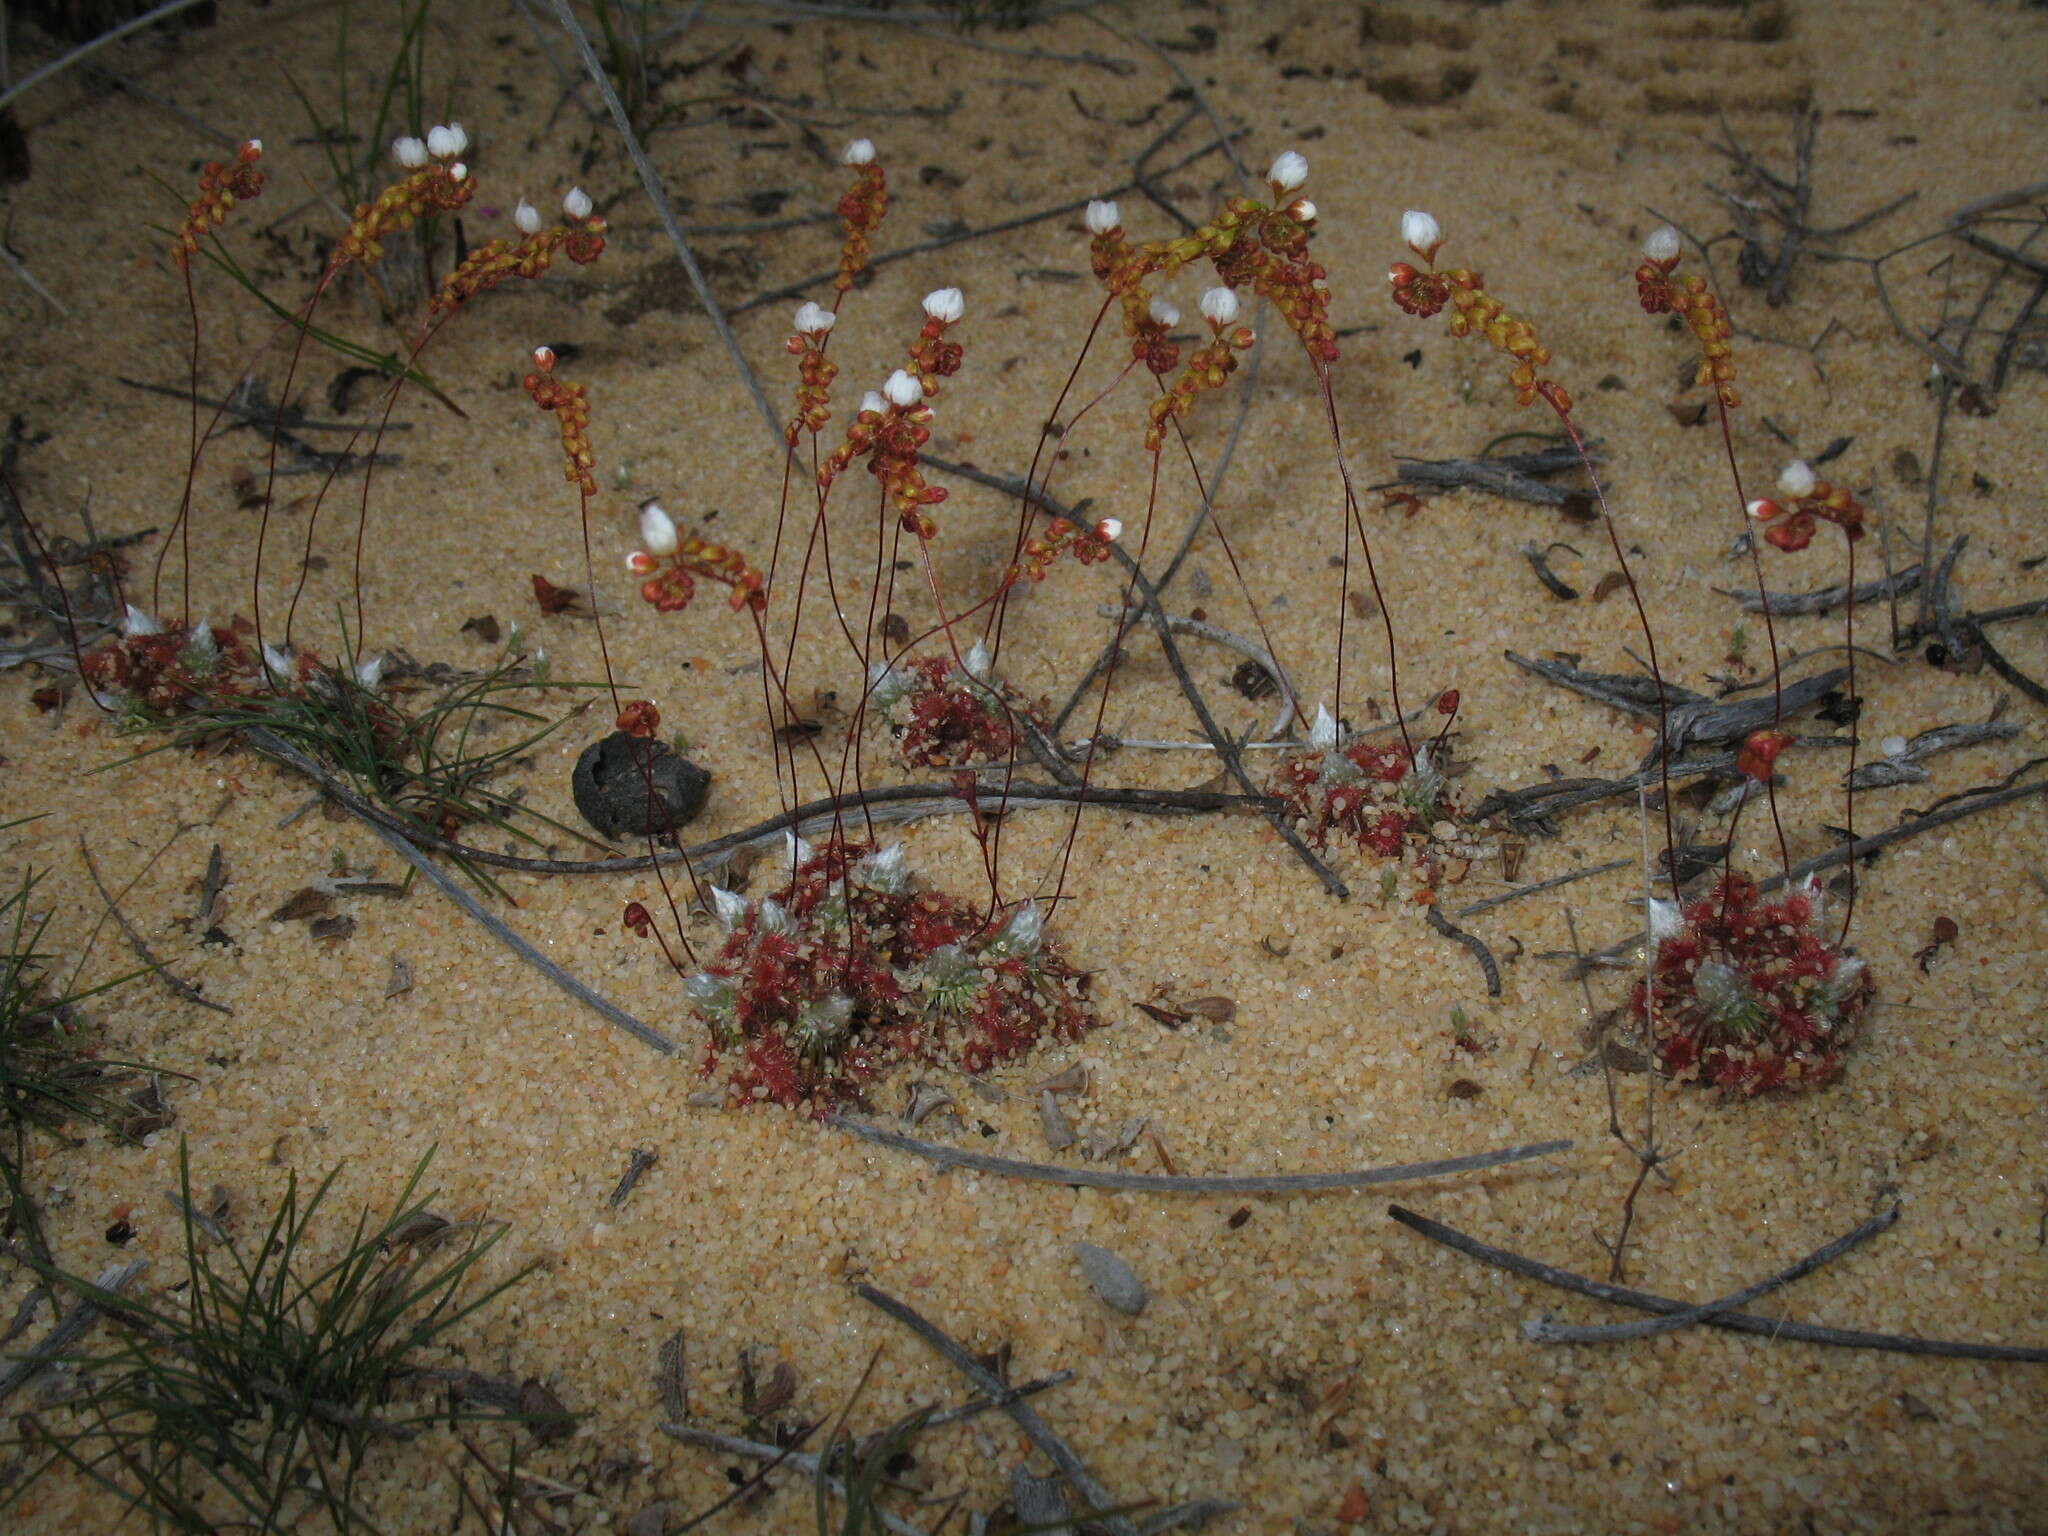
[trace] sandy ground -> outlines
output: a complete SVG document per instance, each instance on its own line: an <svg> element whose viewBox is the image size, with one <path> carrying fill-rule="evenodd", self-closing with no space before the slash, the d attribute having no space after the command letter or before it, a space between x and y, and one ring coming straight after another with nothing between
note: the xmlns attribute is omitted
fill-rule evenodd
<svg viewBox="0 0 2048 1536"><path fill-rule="evenodd" d="M127 1147L44 1143L32 1168L60 1254L87 1274L115 1255L102 1232L124 1206L136 1235L121 1251L176 1271L180 1226L163 1197L182 1139L200 1185L230 1189L245 1232L282 1189L340 1166L338 1215L386 1199L430 1147L439 1206L511 1222L500 1272L539 1270L464 1331L468 1365L546 1384L584 1417L575 1437L520 1464L592 1490L555 1517L594 1528L730 1490L726 1461L657 1432L656 1348L686 1337L694 1422L739 1432L739 1353L796 1373L784 1423L833 1414L880 1347L856 1422L877 1424L967 1389L931 1353L865 1305L860 1279L909 1301L975 1350L1013 1347L1015 1379L1063 1369L1043 1413L1120 1499L1223 1496L1242 1504L1219 1530L2046 1530L2048 1379L2037 1365L1923 1359L1697 1330L1622 1346L1540 1346L1522 1323L1618 1316L1425 1243L1385 1218L1386 1191L1295 1198L1170 1197L1064 1189L940 1171L777 1110L695 1107L699 1033L674 976L620 927L644 877L510 878L500 912L546 953L690 1049L662 1059L561 994L427 888L346 903L354 934L339 943L266 915L336 861L396 878L398 860L357 822L312 814L304 783L246 754L176 753L93 774L135 746L77 699L39 715L31 668L0 679L0 879L48 870L37 906L88 982L131 965L78 855L85 839L148 941L231 1016L137 981L91 1006L108 1052L190 1075L170 1087L174 1129ZM890 170L897 201L878 249L981 228L1129 181L1133 159L1170 128L1154 167L1239 129L1247 164L1308 153L1345 356L1335 373L1347 452L1362 483L1389 479L1394 456L1470 454L1501 432L1544 428L1490 355L1387 303L1401 209L1421 205L1555 352L1614 495L1672 679L1711 692L1737 624L1736 503L1713 427L1685 428L1687 341L1644 318L1629 287L1652 207L1703 236L1730 228L1725 129L1785 171L1795 107L1817 109L1813 223L1839 226L1907 192L1916 198L1829 248L1868 257L1937 233L1950 210L2034 179L2042 140L2044 18L2015 5L1108 6L1024 32L926 30L728 5L668 44L654 156L686 222L737 225L828 209L845 183L831 152L867 133ZM1398 1201L1499 1245L1599 1276L1634 1168L1581 1061L1588 999L1541 957L1567 946L1567 904L1593 947L1636 926L1632 871L1507 905L1469 921L1505 963L1502 996L1355 852L1336 857L1358 894L1335 902L1255 819L1089 814L1059 931L1090 970L1106 1028L994 1074L999 1104L943 1073L964 1117L924 1123L936 1139L1026 1159L1047 1157L1032 1085L1086 1063L1086 1095L1068 1102L1081 1136L1147 1118L1121 1163L1190 1173L1343 1169L1568 1136L1567 1154L1391 1193ZM1854 939L1881 1002L1838 1085L1809 1096L1719 1105L1693 1090L1658 1093L1661 1131L1680 1155L1643 1198L1627 1256L1631 1284L1706 1300L1777 1268L1897 1200L1897 1228L1774 1300L1783 1316L1929 1337L2048 1342L2042 1026L2048 839L2037 800L1889 851L1866 871ZM468 127L482 189L470 241L504 230L522 192L538 202L579 180L612 218L603 260L478 304L428 356L458 419L410 395L378 476L365 595L373 647L474 666L487 656L464 620L518 621L570 679L598 675L591 625L538 615L529 578L586 586L552 430L514 383L536 342L580 347L602 483L593 534L606 572L644 495L760 557L773 535L778 463L762 424L677 270L615 139L557 90L519 12L488 3L437 7L429 77ZM282 76L331 104L336 10L225 5L212 29L122 44L112 66L188 118L78 73L20 103L36 169L5 193L9 247L63 311L8 278L5 404L38 436L17 472L22 498L47 530L168 526L185 462L182 408L116 376L176 386L185 377L185 315L163 250L183 187L219 151L192 123L268 141L274 180L233 247L273 290L296 295L333 216L311 199L326 171ZM1470 492L1432 497L1414 516L1366 500L1411 700L1455 686L1468 804L1496 785L1619 770L1646 740L1626 719L1522 674L1502 652L1577 654L1616 671L1639 640L1625 595L1592 593L1612 565L1597 528ZM1928 358L1894 333L1864 265L1804 260L1773 310L1737 286L1737 451L1753 490L1794 450L1847 449L1829 469L1917 545L1933 457ZM967 365L938 403L934 448L1015 474L1094 310L1077 213L883 267L834 336L844 391L870 387L916 329L917 299L951 282L967 294ZM1272 326L1219 505L1248 590L1306 695L1329 697L1339 488L1320 402L1298 348ZM665 618L601 575L619 668L717 774L706 835L775 811L749 627L711 600ZM1968 534L1963 599L1974 608L2038 595L2048 384L2025 352L1988 415L1951 411L1940 452L1938 532ZM1866 659L1865 742L2004 711L2023 731L1934 761L1932 781L1859 801L1864 829L1889 825L2041 752L2040 711L1992 674ZM1106 634L1111 569L1067 567L1017 605L1003 664L1017 687L1060 696ZM212 450L199 484L194 609L220 620L247 609L255 514L237 510L230 477L263 457L246 432ZM1070 433L1054 489L1139 531L1148 461L1127 388ZM830 270L830 224L699 235L724 303ZM456 1529L461 1451L445 1434L378 1453L372 1496L393 1530ZM1020 1461L1047 1470L1013 1427L988 1417L916 1449L927 1486L994 1510ZM1994 269L1941 238L1885 266L1902 320L1967 313ZM950 591L984 589L1014 510L962 484L942 512L939 570ZM1151 642L1136 644L1109 708L1110 729L1185 740L1194 729ZM1633 808L1602 807L1529 846L1518 879L1636 855ZM218 388L268 335L268 319L215 273L204 272L205 387ZM1795 858L1840 822L1839 754L1793 756L1786 802ZM1250 630L1245 596L1206 537L1169 606ZM574 757L603 711L572 721L515 778L534 804L567 820ZM959 817L904 832L914 869L971 894L980 859ZM1021 815L1005 846L1006 895L1051 869L1068 824L1058 812ZM8 1515L22 1531L102 1529L110 1510L50 1479ZM353 484L317 537L310 614L346 597ZM740 314L735 329L781 410L789 301ZM1074 1257L1077 1241L1113 1249L1152 1299L1140 1317L1104 1307ZM814 605L794 677L797 695L858 687ZM1236 1001L1230 1022L1166 1029L1133 1006L1165 989ZM1110 782L1193 785L1215 766L1196 754L1124 753ZM223 946L201 946L192 893L216 842L228 870ZM1226 683L1235 658L1191 645L1197 677L1231 730L1264 729ZM1162 196L1190 210L1233 189L1220 156L1172 170ZM321 317L337 331L393 344L360 287L337 290ZM1372 628L1351 627L1347 707L1388 680ZM807 1492L720 1517L729 1529L809 1529ZM1839 543L1822 539L1774 571L1787 588L1839 581ZM1177 539L1195 502L1169 463L1150 553ZM296 568L303 513L276 529L266 605ZM1209 399L1190 429L1213 465L1237 397ZM1531 539L1585 595L1546 596L1517 551ZM2014 665L2048 671L2038 619L2001 630ZM661 1160L621 1208L607 1206L630 1148ZM1787 647L1839 640L1839 618L1786 619ZM1446 891L1447 904L1506 888L1497 858ZM1140 238L1176 227L1140 194L1122 198ZM1740 826L1740 856L1775 866L1757 815ZM1913 958L1946 915L1959 936L1926 969ZM2027 284L2014 274L1984 315L2002 328ZM310 360L302 385L315 412L337 366ZM359 116L377 45L359 17ZM862 558L841 578L849 605L867 595Z"/></svg>

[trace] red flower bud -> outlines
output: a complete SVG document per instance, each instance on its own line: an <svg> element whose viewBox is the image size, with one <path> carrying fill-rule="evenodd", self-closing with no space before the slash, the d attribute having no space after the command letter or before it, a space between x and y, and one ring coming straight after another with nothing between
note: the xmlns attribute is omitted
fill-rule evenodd
<svg viewBox="0 0 2048 1536"><path fill-rule="evenodd" d="M660 728L660 717L658 709L651 701L641 700L627 704L621 709L617 718L617 729L637 738L652 739Z"/></svg>
<svg viewBox="0 0 2048 1536"><path fill-rule="evenodd" d="M625 925L638 937L647 938L653 929L650 915L644 905L636 901L627 904L624 910L623 919Z"/></svg>

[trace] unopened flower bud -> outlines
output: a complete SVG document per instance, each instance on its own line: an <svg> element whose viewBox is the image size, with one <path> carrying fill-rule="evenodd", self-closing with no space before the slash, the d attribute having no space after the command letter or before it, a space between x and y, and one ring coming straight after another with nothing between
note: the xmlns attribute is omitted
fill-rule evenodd
<svg viewBox="0 0 2048 1536"><path fill-rule="evenodd" d="M1783 467L1778 478L1778 487L1782 493L1796 500L1811 495L1817 482L1817 477L1809 465L1803 460L1794 460Z"/></svg>
<svg viewBox="0 0 2048 1536"><path fill-rule="evenodd" d="M1123 530L1122 520L1112 517L1107 517L1098 521L1093 531L1096 538L1106 543L1117 541Z"/></svg>
<svg viewBox="0 0 2048 1536"><path fill-rule="evenodd" d="M457 161L449 166L448 175L451 181L459 183L466 179L468 175L468 168L463 162Z"/></svg>
<svg viewBox="0 0 2048 1536"><path fill-rule="evenodd" d="M1314 222L1318 213L1316 206L1309 198L1299 198L1290 204L1286 211L1295 222L1306 225Z"/></svg>
<svg viewBox="0 0 2048 1536"><path fill-rule="evenodd" d="M1401 235L1404 243L1427 261L1433 261L1436 252L1443 242L1443 235L1436 219L1426 211L1410 209L1404 212L1401 222Z"/></svg>
<svg viewBox="0 0 2048 1536"><path fill-rule="evenodd" d="M1280 193L1292 192L1305 183L1308 175L1308 164L1304 156L1296 151L1290 150L1280 154L1272 164L1267 178Z"/></svg>
<svg viewBox="0 0 2048 1536"><path fill-rule="evenodd" d="M859 411L879 416L886 413L887 403L880 393L870 390L863 394Z"/></svg>
<svg viewBox="0 0 2048 1536"><path fill-rule="evenodd" d="M831 330L836 321L836 314L813 302L807 301L796 310L793 324L797 333L819 338Z"/></svg>
<svg viewBox="0 0 2048 1536"><path fill-rule="evenodd" d="M948 287L936 290L926 296L923 302L923 309L927 316L949 325L958 321L964 313L964 296L958 287Z"/></svg>
<svg viewBox="0 0 2048 1536"><path fill-rule="evenodd" d="M1201 313L1214 326L1221 327L1233 323L1239 315L1240 303L1235 291L1225 286L1216 286L1205 290L1200 297L1199 306Z"/></svg>
<svg viewBox="0 0 2048 1536"><path fill-rule="evenodd" d="M1758 521L1765 521L1779 515L1783 509L1775 502L1767 498L1756 498L1748 503L1746 510L1748 517Z"/></svg>
<svg viewBox="0 0 2048 1536"><path fill-rule="evenodd" d="M1114 200L1095 199L1088 202L1084 218L1087 228L1092 235L1107 235L1120 226L1120 212L1117 204Z"/></svg>
<svg viewBox="0 0 2048 1536"><path fill-rule="evenodd" d="M921 383L904 369L894 371L883 386L883 392L889 402L901 409L909 409L924 397Z"/></svg>
<svg viewBox="0 0 2048 1536"><path fill-rule="evenodd" d="M409 136L400 136L393 141L392 148L393 157L403 168L416 169L426 165L428 158L427 146L421 139Z"/></svg>
<svg viewBox="0 0 2048 1536"><path fill-rule="evenodd" d="M563 211L571 219L581 220L589 217L593 208L592 202L587 194L577 187L572 187L563 200Z"/></svg>
<svg viewBox="0 0 2048 1536"><path fill-rule="evenodd" d="M551 348L544 345L535 348L532 355L536 368L543 373L551 372L556 362L556 355Z"/></svg>
<svg viewBox="0 0 2048 1536"><path fill-rule="evenodd" d="M468 137L461 124L457 122L431 128L427 136L427 146L430 154L436 158L450 158L460 155L469 145Z"/></svg>
<svg viewBox="0 0 2048 1536"><path fill-rule="evenodd" d="M842 152L842 163L848 166L864 166L873 162L876 157L875 147L870 139L860 138L850 142Z"/></svg>
<svg viewBox="0 0 2048 1536"><path fill-rule="evenodd" d="M523 234L530 235L538 233L543 226L543 219L538 210L522 196L516 204L513 217L516 226Z"/></svg>
<svg viewBox="0 0 2048 1536"><path fill-rule="evenodd" d="M263 142L258 138L252 138L245 141L238 152L240 157L248 162L260 157L263 151Z"/></svg>
<svg viewBox="0 0 2048 1536"><path fill-rule="evenodd" d="M1665 264L1675 261L1681 252L1681 239L1675 228L1667 224L1658 227L1645 238L1642 248L1644 255L1654 263Z"/></svg>
<svg viewBox="0 0 2048 1536"><path fill-rule="evenodd" d="M656 501L649 501L640 508L640 529L642 541L647 550L658 556L672 555L678 547L678 532L674 521Z"/></svg>
<svg viewBox="0 0 2048 1536"><path fill-rule="evenodd" d="M1182 318L1178 306L1163 297L1154 297L1149 303L1149 314L1151 319L1158 324L1170 328L1178 324Z"/></svg>

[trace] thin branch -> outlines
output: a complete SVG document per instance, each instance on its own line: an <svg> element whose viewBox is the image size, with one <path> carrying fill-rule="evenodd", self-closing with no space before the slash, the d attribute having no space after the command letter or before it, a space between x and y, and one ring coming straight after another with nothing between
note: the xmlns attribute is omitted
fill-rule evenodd
<svg viewBox="0 0 2048 1536"><path fill-rule="evenodd" d="M1163 1194L1287 1194L1367 1187L1475 1171L1562 1153L1575 1145L1568 1138L1512 1147L1490 1152L1362 1170L1269 1175L1186 1176L1141 1174L1020 1161L921 1140L837 1113L827 1122L862 1139L918 1156L944 1167L962 1167L1024 1181Z"/></svg>
<svg viewBox="0 0 2048 1536"><path fill-rule="evenodd" d="M176 997L219 1013L232 1016L233 1009L202 996L197 986L178 977L159 959L122 911L100 875L95 859L84 834L79 834L79 846L90 878L105 904L107 913L113 917L136 954ZM134 886L132 881L122 894Z"/></svg>
<svg viewBox="0 0 2048 1536"><path fill-rule="evenodd" d="M1476 936L1458 927L1445 917L1434 903L1425 908L1426 920L1435 931L1467 948L1479 963L1489 996L1497 998L1502 994L1502 985L1498 964L1487 945Z"/></svg>

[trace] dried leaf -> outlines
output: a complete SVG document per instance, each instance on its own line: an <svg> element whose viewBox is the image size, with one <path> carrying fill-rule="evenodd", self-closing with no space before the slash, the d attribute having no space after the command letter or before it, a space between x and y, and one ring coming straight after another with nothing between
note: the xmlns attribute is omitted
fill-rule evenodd
<svg viewBox="0 0 2048 1536"><path fill-rule="evenodd" d="M1625 585L1626 578L1619 570L1611 570L1601 576L1596 584L1592 595L1595 601L1603 600Z"/></svg>
<svg viewBox="0 0 2048 1536"><path fill-rule="evenodd" d="M1220 1023L1232 1022L1238 1007L1233 999L1222 996L1206 996L1191 1000L1182 1005L1188 1013Z"/></svg>
<svg viewBox="0 0 2048 1536"><path fill-rule="evenodd" d="M573 1435L576 1420L557 1395L537 1377L529 1377L520 1386L519 1414L531 1421L527 1427L538 1443L547 1443Z"/></svg>
<svg viewBox="0 0 2048 1536"><path fill-rule="evenodd" d="M1270 955L1276 958L1285 958L1290 955L1293 945L1292 937L1283 935L1262 937L1261 947Z"/></svg>
<svg viewBox="0 0 2048 1536"><path fill-rule="evenodd" d="M310 886L300 889L269 915L271 922L298 921L321 916L331 912L333 907L332 897Z"/></svg>
<svg viewBox="0 0 2048 1536"><path fill-rule="evenodd" d="M579 602L580 594L575 589L556 586L538 573L532 573L531 582L536 601L543 615L554 616L570 612L575 609Z"/></svg>
<svg viewBox="0 0 2048 1536"><path fill-rule="evenodd" d="M480 640L489 645L497 645L502 637L502 629L495 615L486 614L469 618L460 627L460 632L473 634Z"/></svg>
<svg viewBox="0 0 2048 1536"><path fill-rule="evenodd" d="M1043 1133L1048 1146L1054 1152L1063 1151L1074 1144L1076 1137L1055 1093L1050 1090L1042 1090L1038 1097L1039 1112Z"/></svg>
<svg viewBox="0 0 2048 1536"><path fill-rule="evenodd" d="M1483 1094L1483 1086L1468 1078L1458 1078L1451 1083L1447 1091L1449 1097L1457 1100L1468 1101L1476 1099Z"/></svg>
<svg viewBox="0 0 2048 1536"><path fill-rule="evenodd" d="M346 913L315 919L310 926L311 936L318 941L330 941L337 944L345 942L352 936L356 926L354 917Z"/></svg>
<svg viewBox="0 0 2048 1536"><path fill-rule="evenodd" d="M1086 1091L1088 1084L1088 1073L1084 1063L1077 1062L1058 1074L1039 1083L1036 1091L1056 1093L1078 1093Z"/></svg>
<svg viewBox="0 0 2048 1536"><path fill-rule="evenodd" d="M392 961L392 969L383 994L387 1000L410 990L414 983L412 970L404 959L393 956Z"/></svg>
<svg viewBox="0 0 2048 1536"><path fill-rule="evenodd" d="M689 1420L689 1406L685 1335L679 1330L663 1341L659 1348L655 1380L665 1417L669 1422L682 1423Z"/></svg>

